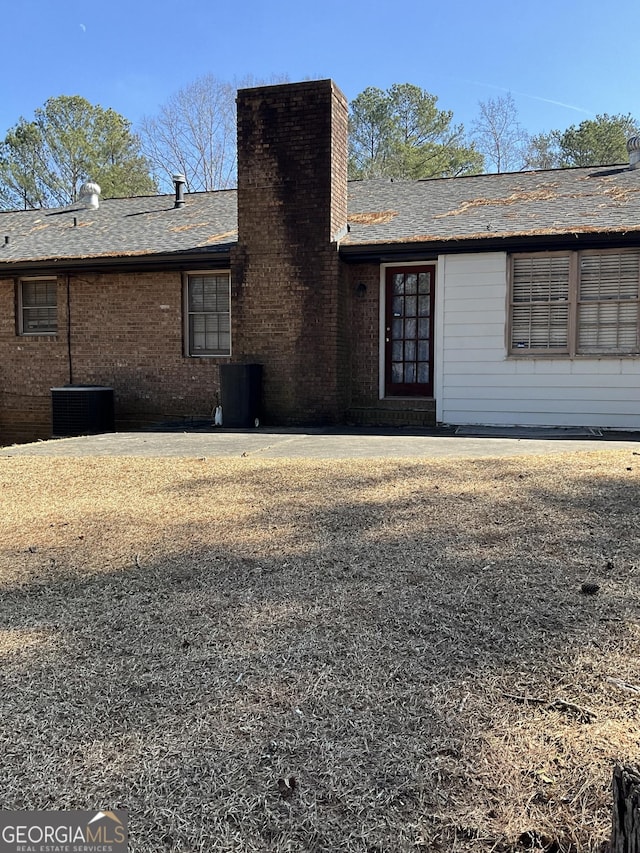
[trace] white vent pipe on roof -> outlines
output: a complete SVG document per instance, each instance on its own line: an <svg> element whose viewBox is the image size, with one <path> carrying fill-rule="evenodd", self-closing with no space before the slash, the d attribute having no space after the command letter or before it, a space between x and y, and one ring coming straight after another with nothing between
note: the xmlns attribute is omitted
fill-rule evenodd
<svg viewBox="0 0 640 853"><path fill-rule="evenodd" d="M99 205L99 197L101 190L100 186L96 183L92 182L84 182L80 188L79 193L79 200L83 207L90 209L98 209Z"/></svg>
<svg viewBox="0 0 640 853"><path fill-rule="evenodd" d="M640 136L633 136L627 142L627 149L629 156L630 168L635 169L640 167Z"/></svg>

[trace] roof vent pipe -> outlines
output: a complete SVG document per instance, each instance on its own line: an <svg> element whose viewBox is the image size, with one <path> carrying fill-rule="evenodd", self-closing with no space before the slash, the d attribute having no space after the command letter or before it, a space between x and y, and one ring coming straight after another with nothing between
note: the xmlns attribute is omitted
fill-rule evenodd
<svg viewBox="0 0 640 853"><path fill-rule="evenodd" d="M183 207L185 203L184 196L184 186L186 182L185 174L174 174L173 179L175 190L175 199L174 208L179 208Z"/></svg>
<svg viewBox="0 0 640 853"><path fill-rule="evenodd" d="M635 169L640 168L640 136L633 136L627 142L627 149L629 156L630 168Z"/></svg>
<svg viewBox="0 0 640 853"><path fill-rule="evenodd" d="M92 182L84 182L80 188L79 193L79 201L82 206L88 209L98 209L99 205L99 197L101 190L100 186L96 183Z"/></svg>

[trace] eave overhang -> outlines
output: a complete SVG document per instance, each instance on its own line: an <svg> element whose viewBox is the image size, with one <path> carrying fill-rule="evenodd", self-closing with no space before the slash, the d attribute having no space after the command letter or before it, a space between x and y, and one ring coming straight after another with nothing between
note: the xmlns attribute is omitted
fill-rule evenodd
<svg viewBox="0 0 640 853"><path fill-rule="evenodd" d="M183 271L191 269L224 269L230 266L230 245L225 245L214 250L135 255L82 257L76 258L53 258L33 260L21 259L2 261L0 248L0 278L42 273L62 275L80 272L87 273Z"/></svg>
<svg viewBox="0 0 640 853"><path fill-rule="evenodd" d="M420 239L397 242L361 244L340 244L339 251L341 259L348 263L367 262L384 262L434 259L443 254L455 254L500 251L516 252L533 251L550 251L613 247L640 246L640 228L603 232L574 231L558 234L548 233L484 236L459 239Z"/></svg>

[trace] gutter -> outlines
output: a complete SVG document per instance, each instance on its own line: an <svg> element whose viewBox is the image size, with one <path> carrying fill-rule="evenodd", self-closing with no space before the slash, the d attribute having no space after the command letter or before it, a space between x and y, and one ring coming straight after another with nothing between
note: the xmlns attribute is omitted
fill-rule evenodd
<svg viewBox="0 0 640 853"><path fill-rule="evenodd" d="M560 234L495 236L484 238L421 241L417 240L402 242L376 243L355 245L342 243L339 247L339 255L345 263L426 260L436 259L441 254L459 254L495 251L568 250L623 246L640 246L640 231L616 231L601 233L568 233Z"/></svg>
<svg viewBox="0 0 640 853"><path fill-rule="evenodd" d="M110 257L54 258L39 260L21 260L0 262L0 278L45 271L49 273L60 275L81 271L85 273L126 272L144 272L183 271L197 268L228 269L230 264L230 248L226 246L214 251L165 254L157 255Z"/></svg>

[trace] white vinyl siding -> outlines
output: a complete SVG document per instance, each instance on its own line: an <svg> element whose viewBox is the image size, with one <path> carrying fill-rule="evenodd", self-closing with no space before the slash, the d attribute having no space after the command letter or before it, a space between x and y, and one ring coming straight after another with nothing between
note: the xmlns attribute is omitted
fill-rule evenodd
<svg viewBox="0 0 640 853"><path fill-rule="evenodd" d="M510 260L506 253L480 253L476 254L441 256L438 261L437 319L435 364L437 419L443 423L473 425L516 425L640 429L640 357L591 354L571 358L565 353L553 353L546 348L522 358L510 356Z"/></svg>
<svg viewBox="0 0 640 853"><path fill-rule="evenodd" d="M187 354L191 356L229 356L231 351L230 326L230 275L226 273L191 274L187 276L186 291L187 321L186 329L187 345Z"/></svg>
<svg viewBox="0 0 640 853"><path fill-rule="evenodd" d="M49 335L57 333L57 280L53 278L41 278L37 279L21 279L18 288L19 316L18 328L21 335Z"/></svg>

